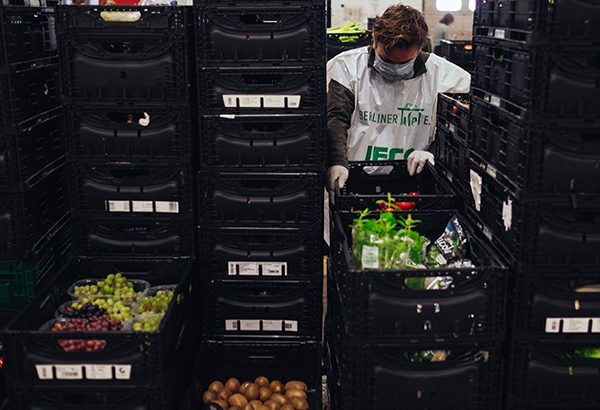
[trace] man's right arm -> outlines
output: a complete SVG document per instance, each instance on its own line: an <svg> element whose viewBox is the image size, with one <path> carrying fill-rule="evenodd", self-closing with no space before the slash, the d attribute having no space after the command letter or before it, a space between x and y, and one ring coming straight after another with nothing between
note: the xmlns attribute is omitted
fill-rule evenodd
<svg viewBox="0 0 600 410"><path fill-rule="evenodd" d="M354 94L348 89L335 80L331 80L329 84L327 98L327 133L329 148L329 166L337 165L341 165L348 168L348 156L347 149L348 131L351 125L351 120L355 107L355 101Z"/></svg>

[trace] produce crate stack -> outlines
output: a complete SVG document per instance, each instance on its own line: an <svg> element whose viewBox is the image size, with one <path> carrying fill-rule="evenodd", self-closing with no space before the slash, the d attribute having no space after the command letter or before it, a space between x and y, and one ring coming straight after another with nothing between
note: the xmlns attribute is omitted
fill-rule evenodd
<svg viewBox="0 0 600 410"><path fill-rule="evenodd" d="M600 345L600 319L597 314L600 298L597 292L598 272L600 265L600 128L600 107L596 101L600 91L600 3L586 1L511 0L507 1L478 1L474 23L474 66L467 168L459 177L463 184L468 183L467 206L477 225L503 253L512 269L509 310L511 327L507 402L510 409L559 408L579 409L600 407L596 359L591 359Z"/></svg>
<svg viewBox="0 0 600 410"><path fill-rule="evenodd" d="M4 4L0 4L0 214L0 308L0 315L14 313L27 303L39 292L45 279L63 264L70 245L70 233L67 224L69 210L64 135L62 131L62 116L58 94L58 67L54 12L52 8Z"/></svg>
<svg viewBox="0 0 600 410"><path fill-rule="evenodd" d="M440 41L440 56L468 71L472 73L473 67L473 61L472 54L473 48L472 41L467 41L445 40L446 39Z"/></svg>
<svg viewBox="0 0 600 410"><path fill-rule="evenodd" d="M170 410L177 407L191 370L195 327L190 319L196 312L197 271L194 264L195 242L193 151L193 94L189 74L193 68L193 22L191 8L165 7L113 7L59 6L57 10L57 33L66 137L68 180L75 234L74 259L44 290L42 294L10 323L4 334L7 383L11 409L52 408L86 408L93 404L99 408L126 409L138 408Z"/></svg>
<svg viewBox="0 0 600 410"><path fill-rule="evenodd" d="M332 268L328 280L328 314L326 324L329 393L332 408L337 410L352 409L440 408L501 409L502 358L500 349L505 330L505 294L507 271L489 242L468 221L461 209L462 199L436 167L428 166L419 176L409 177L406 161L385 163L351 163L348 186L336 193L334 200L332 243ZM372 175L375 164L391 169L389 175Z"/></svg>
<svg viewBox="0 0 600 410"><path fill-rule="evenodd" d="M319 408L321 400L320 362L318 358L322 333L324 174L326 117L325 90L325 27L326 11L324 2L309 0L220 1L206 0L196 4L196 23L201 167L199 174L199 241L203 272L202 303L203 345L199 353L198 392L201 396L213 381L226 382L229 377L252 381L261 376L286 382L297 379L308 385L307 401L311 409ZM237 350L227 367L211 364L215 357L229 356L228 350ZM271 349L277 353L263 360L252 359ZM286 367L286 363L302 362L302 368Z"/></svg>

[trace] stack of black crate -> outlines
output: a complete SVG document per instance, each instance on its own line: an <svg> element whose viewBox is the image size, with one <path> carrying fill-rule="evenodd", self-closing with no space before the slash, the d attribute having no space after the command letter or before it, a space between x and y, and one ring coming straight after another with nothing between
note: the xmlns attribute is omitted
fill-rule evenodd
<svg viewBox="0 0 600 410"><path fill-rule="evenodd" d="M326 110L325 99L325 6L323 2L312 0L219 1L207 0L196 4L197 53L201 167L199 174L199 237L203 276L202 317L204 342L199 355L199 383L205 390L210 382L235 377L243 381L263 375L271 379L301 379L308 385L310 408L320 408L320 343L322 331L323 223Z"/></svg>
<svg viewBox="0 0 600 410"><path fill-rule="evenodd" d="M474 72L471 105L471 131L469 138L468 182L470 186L469 206L479 226L505 254L512 268L511 310L512 330L509 341L508 407L512 409L555 408L598 408L600 404L599 378L593 349L600 347L600 324L598 291L600 260L600 106L596 101L600 92L600 3L589 1L512 0L508 1L478 1L474 26Z"/></svg>
<svg viewBox="0 0 600 410"><path fill-rule="evenodd" d="M193 329L186 320L195 314L194 278L195 226L193 209L194 189L192 166L192 88L189 81L193 62L191 49L193 27L191 8L165 7L110 7L60 6L57 10L57 26L67 148L67 160L75 236L74 259L31 305L17 316L4 333L7 378L11 409L60 408L141 408L174 409L181 397L187 368L192 369L187 344L194 342ZM127 329L117 332L50 332L50 328L61 304L71 299L66 290L79 279L100 279L111 273L122 273L129 279L146 279L151 286L174 284L174 301L162 320L159 329L153 332L135 332ZM73 352L61 347L60 340L85 340L86 350ZM99 350L89 346L99 342Z"/></svg>
<svg viewBox="0 0 600 410"><path fill-rule="evenodd" d="M44 281L63 263L70 246L68 219L69 208L64 136L62 129L62 116L58 94L58 64L56 38L54 26L54 12L51 8L7 5L0 4L0 315L14 313L31 300L40 290Z"/></svg>

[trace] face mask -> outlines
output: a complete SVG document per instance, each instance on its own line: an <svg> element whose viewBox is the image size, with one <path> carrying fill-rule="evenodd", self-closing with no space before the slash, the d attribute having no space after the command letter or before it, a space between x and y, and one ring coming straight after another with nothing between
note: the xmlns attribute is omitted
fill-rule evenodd
<svg viewBox="0 0 600 410"><path fill-rule="evenodd" d="M375 59L373 67L385 80L391 82L405 80L412 78L414 74L414 63L416 58L406 63L402 64L394 64L388 63L380 59L380 57L375 53Z"/></svg>

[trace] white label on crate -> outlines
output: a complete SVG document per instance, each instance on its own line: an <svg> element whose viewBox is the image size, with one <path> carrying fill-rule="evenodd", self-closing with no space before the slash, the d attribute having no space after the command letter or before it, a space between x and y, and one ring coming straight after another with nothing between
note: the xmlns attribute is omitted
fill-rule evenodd
<svg viewBox="0 0 600 410"><path fill-rule="evenodd" d="M482 185L482 181L483 183L482 177L473 170L470 170L470 182L472 197L473 195L475 209L479 212L481 211L481 203Z"/></svg>
<svg viewBox="0 0 600 410"><path fill-rule="evenodd" d="M560 333L560 325L561 319L559 318L547 318L546 321L545 332L548 333Z"/></svg>
<svg viewBox="0 0 600 410"><path fill-rule="evenodd" d="M497 175L497 171L495 167L491 165L488 164L486 167L486 171L491 177L495 179Z"/></svg>
<svg viewBox="0 0 600 410"><path fill-rule="evenodd" d="M298 322L296 321L290 321L286 320L285 322L284 320L284 331L289 332L298 332Z"/></svg>
<svg viewBox="0 0 600 410"><path fill-rule="evenodd" d="M56 373L56 379L61 380L79 380L83 379L83 369L81 365L55 365Z"/></svg>
<svg viewBox="0 0 600 410"><path fill-rule="evenodd" d="M490 104L497 107L500 107L501 103L500 97L492 95L490 97Z"/></svg>
<svg viewBox="0 0 600 410"><path fill-rule="evenodd" d="M273 331L280 332L284 330L283 327L283 321L279 320L264 320L263 319L262 324L263 331Z"/></svg>
<svg viewBox="0 0 600 410"><path fill-rule="evenodd" d="M368 269L377 269L379 266L379 248L377 247L368 246L364 245L362 249L362 253L361 257L362 267L363 269L367 268Z"/></svg>
<svg viewBox="0 0 600 410"><path fill-rule="evenodd" d="M496 28L494 35L495 38L501 39L505 39L505 30L497 29Z"/></svg>
<svg viewBox="0 0 600 410"><path fill-rule="evenodd" d="M262 276L287 276L287 262L275 263L268 263L266 262L261 264L262 270Z"/></svg>
<svg viewBox="0 0 600 410"><path fill-rule="evenodd" d="M502 213L503 222L504 222L505 231L507 231L511 230L512 226L512 200L508 197L507 200L503 202Z"/></svg>
<svg viewBox="0 0 600 410"><path fill-rule="evenodd" d="M600 318L592 318L592 323L591 332L594 333L600 333Z"/></svg>
<svg viewBox="0 0 600 410"><path fill-rule="evenodd" d="M288 102L287 104L288 108L294 108L296 109L300 107L301 97L302 96L294 95L290 95L292 96L287 96Z"/></svg>
<svg viewBox="0 0 600 410"><path fill-rule="evenodd" d="M130 202L128 201L116 200L108 200L107 203L107 207L109 212L130 212Z"/></svg>
<svg viewBox="0 0 600 410"><path fill-rule="evenodd" d="M225 330L228 331L235 331L239 330L238 321L236 320L226 320L225 323Z"/></svg>
<svg viewBox="0 0 600 410"><path fill-rule="evenodd" d="M115 378L118 380L130 380L131 378L131 374L132 366L130 365L114 365L115 369Z"/></svg>
<svg viewBox="0 0 600 410"><path fill-rule="evenodd" d="M112 370L114 365L94 365L88 364L90 365L83 365L85 371L86 379L93 380L110 380L113 378L113 374Z"/></svg>
<svg viewBox="0 0 600 410"><path fill-rule="evenodd" d="M179 203L176 201L155 201L155 208L157 213L179 213Z"/></svg>
<svg viewBox="0 0 600 410"><path fill-rule="evenodd" d="M259 320L241 320L239 321L240 325L240 329L238 330L245 331L260 331L260 325L261 321Z"/></svg>
<svg viewBox="0 0 600 410"><path fill-rule="evenodd" d="M449 128L448 126L450 132L453 133L455 132L455 128L454 124L449 124Z"/></svg>
<svg viewBox="0 0 600 410"><path fill-rule="evenodd" d="M236 108L239 100L239 107L254 108L261 108L261 95L223 95L223 99L225 107L230 108Z"/></svg>
<svg viewBox="0 0 600 410"><path fill-rule="evenodd" d="M330 225L331 221L330 212L330 199L328 190L325 187L324 192L324 205L323 234L325 243L330 247Z"/></svg>
<svg viewBox="0 0 600 410"><path fill-rule="evenodd" d="M150 115L146 112L144 112L144 118L140 118L137 123L141 126L146 127L150 124Z"/></svg>
<svg viewBox="0 0 600 410"><path fill-rule="evenodd" d="M264 108L285 108L286 106L286 100L285 102L286 97L283 95L266 95L263 99L263 104Z"/></svg>
<svg viewBox="0 0 600 410"><path fill-rule="evenodd" d="M54 378L53 373L53 366L51 365L35 365L36 370L38 377L38 379L43 380L51 380Z"/></svg>
<svg viewBox="0 0 600 410"><path fill-rule="evenodd" d="M487 239L491 241L493 239L493 235L489 228L485 227L483 227L482 231L484 235L485 235Z"/></svg>
<svg viewBox="0 0 600 410"><path fill-rule="evenodd" d="M239 275L242 276L258 276L260 273L259 262L229 262L229 276L235 276Z"/></svg>
<svg viewBox="0 0 600 410"><path fill-rule="evenodd" d="M563 333L588 333L590 318L563 318Z"/></svg>
<svg viewBox="0 0 600 410"><path fill-rule="evenodd" d="M154 212L153 202L151 201L132 201L132 208L133 212L144 213L150 213Z"/></svg>

